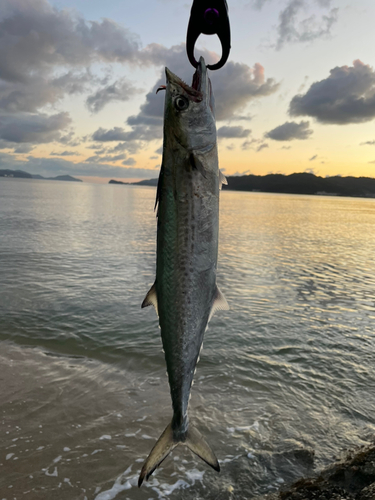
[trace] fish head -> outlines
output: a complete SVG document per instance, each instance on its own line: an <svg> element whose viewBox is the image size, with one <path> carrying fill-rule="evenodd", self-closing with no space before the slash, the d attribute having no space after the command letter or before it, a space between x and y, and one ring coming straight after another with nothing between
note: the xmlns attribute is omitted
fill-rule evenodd
<svg viewBox="0 0 375 500"><path fill-rule="evenodd" d="M166 67L166 74L167 82L165 108L164 131L166 138L177 142L190 153L197 152L203 153L212 149L216 142L216 128L214 112L214 99L211 84L204 59L201 57L196 71L193 77L193 81L190 87Z"/></svg>

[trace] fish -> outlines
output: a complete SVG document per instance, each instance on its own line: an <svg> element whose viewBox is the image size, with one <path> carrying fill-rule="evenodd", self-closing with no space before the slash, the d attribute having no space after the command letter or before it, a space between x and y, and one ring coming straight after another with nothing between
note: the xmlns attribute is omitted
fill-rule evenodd
<svg viewBox="0 0 375 500"><path fill-rule="evenodd" d="M218 252L219 220L219 191L226 178L219 169L213 92L204 58L200 57L191 87L166 68L166 86L160 87L166 90L164 112L163 154L156 195L157 223L156 279L142 303L142 308L153 304L158 315L172 401L173 415L172 419L151 451L141 470L138 485L147 479L176 446L184 445L214 469L220 471L219 463L212 449L200 432L188 422L188 407L193 379L207 325L214 312L219 309L229 309L228 303L216 283Z"/></svg>

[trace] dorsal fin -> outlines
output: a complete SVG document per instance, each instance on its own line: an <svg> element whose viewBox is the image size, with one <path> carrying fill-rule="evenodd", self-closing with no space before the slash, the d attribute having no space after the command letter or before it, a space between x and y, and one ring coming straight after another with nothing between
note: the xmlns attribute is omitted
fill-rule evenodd
<svg viewBox="0 0 375 500"><path fill-rule="evenodd" d="M161 196L161 192L162 178L164 171L163 166L162 164L161 169L159 175L157 187L156 199L155 201L154 212L157 208L156 216L158 217L158 207L160 200Z"/></svg>
<svg viewBox="0 0 375 500"><path fill-rule="evenodd" d="M154 305L157 315L158 313L158 306L156 290L155 283L154 283L146 295L145 299L143 300L142 305L141 307L144 308L150 305Z"/></svg>
<svg viewBox="0 0 375 500"><path fill-rule="evenodd" d="M223 294L217 286L216 287L213 303L212 304L210 313L208 321L212 318L213 314L218 310L229 310L229 306Z"/></svg>

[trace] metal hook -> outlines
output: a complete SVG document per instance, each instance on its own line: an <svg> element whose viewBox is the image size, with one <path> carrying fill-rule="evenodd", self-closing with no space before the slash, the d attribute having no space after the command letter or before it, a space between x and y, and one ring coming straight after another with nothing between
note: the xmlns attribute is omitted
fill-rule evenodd
<svg viewBox="0 0 375 500"><path fill-rule="evenodd" d="M228 8L226 0L194 0L191 11L187 34L187 39L186 43L187 53L190 62L195 68L199 65L194 56L194 49L196 41L201 34L205 34L210 35L217 34L220 40L222 48L222 58L215 64L211 65L207 65L207 68L214 70L220 69L226 62L229 56L231 46L230 35L230 27L228 13Z"/></svg>

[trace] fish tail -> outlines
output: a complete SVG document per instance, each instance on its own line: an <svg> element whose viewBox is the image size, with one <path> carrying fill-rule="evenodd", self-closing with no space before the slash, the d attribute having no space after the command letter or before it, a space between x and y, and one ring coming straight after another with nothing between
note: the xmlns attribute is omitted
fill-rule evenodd
<svg viewBox="0 0 375 500"><path fill-rule="evenodd" d="M145 479L147 480L155 470L164 460L175 447L181 444L186 446L194 453L214 469L219 472L220 468L218 461L210 446L198 430L190 426L183 439L175 439L172 427L172 423L170 423L159 438L142 467L138 482L138 486L140 487Z"/></svg>
<svg viewBox="0 0 375 500"><path fill-rule="evenodd" d="M186 441L182 444L184 444L194 453L204 461L215 470L220 473L220 466L216 457L213 451L208 443L199 431L195 427L190 426L187 432Z"/></svg>

